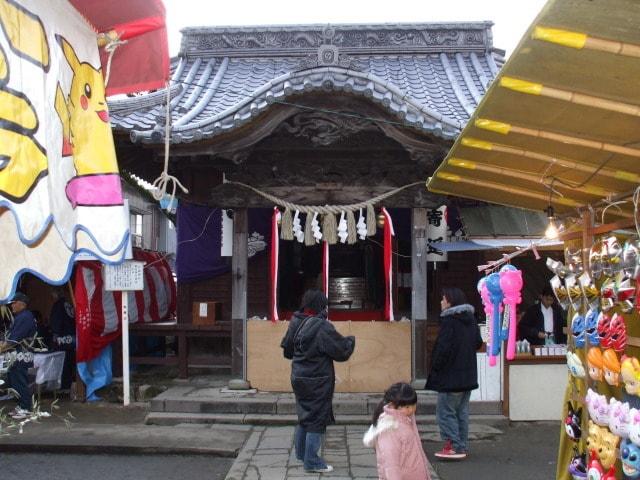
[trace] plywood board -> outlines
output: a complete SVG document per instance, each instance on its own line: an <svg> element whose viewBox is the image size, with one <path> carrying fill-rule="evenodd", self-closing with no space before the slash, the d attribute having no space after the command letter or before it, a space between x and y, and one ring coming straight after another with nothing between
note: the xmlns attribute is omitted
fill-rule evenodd
<svg viewBox="0 0 640 480"><path fill-rule="evenodd" d="M411 381L411 326L409 322L334 322L336 329L343 335L354 335L356 339L356 349L348 362L335 362L336 376L336 392L381 392L396 381ZM290 362L283 357L280 343L288 327L288 322L247 321L247 377L253 387L265 391L291 391L290 380Z"/></svg>

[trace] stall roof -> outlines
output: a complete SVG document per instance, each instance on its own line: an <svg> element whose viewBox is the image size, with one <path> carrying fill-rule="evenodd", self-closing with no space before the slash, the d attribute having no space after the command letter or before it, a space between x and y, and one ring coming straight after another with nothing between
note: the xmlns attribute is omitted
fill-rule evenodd
<svg viewBox="0 0 640 480"><path fill-rule="evenodd" d="M574 213L576 208L600 203L632 191L640 184L640 61L640 9L636 0L550 0L533 23L510 58L496 78L446 158L427 183L431 191L535 210L543 210L551 203L558 213ZM634 206L626 202L621 211L608 209L611 214L630 216Z"/></svg>

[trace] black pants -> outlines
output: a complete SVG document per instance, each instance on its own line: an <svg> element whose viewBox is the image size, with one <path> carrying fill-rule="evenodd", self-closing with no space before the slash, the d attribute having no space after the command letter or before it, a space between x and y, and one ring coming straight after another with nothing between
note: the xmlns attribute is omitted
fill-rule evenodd
<svg viewBox="0 0 640 480"><path fill-rule="evenodd" d="M75 378L75 368L76 364L75 359L75 349L70 349L65 351L65 356L62 375L61 380L61 389L66 390L70 389L72 383Z"/></svg>
<svg viewBox="0 0 640 480"><path fill-rule="evenodd" d="M12 367L7 372L9 387L15 390L19 394L18 405L22 408L30 411L32 407L32 393L28 383L28 370L32 364L19 361L16 361Z"/></svg>

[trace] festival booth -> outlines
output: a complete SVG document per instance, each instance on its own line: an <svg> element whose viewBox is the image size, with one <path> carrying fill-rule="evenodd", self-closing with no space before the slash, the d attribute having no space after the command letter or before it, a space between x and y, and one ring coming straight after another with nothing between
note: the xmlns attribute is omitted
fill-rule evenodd
<svg viewBox="0 0 640 480"><path fill-rule="evenodd" d="M114 133L126 169L145 179L153 179L158 158L167 152L169 169L189 191L178 191L178 323L191 324L200 308L217 303L221 313L214 323L227 330L231 342L214 341L201 348L228 354L233 374L263 390L289 390L288 369L279 346L291 312L298 307L304 289L321 287L329 295L329 317L342 333L355 333L358 346L353 358L339 372L338 391L381 391L395 380L426 381L428 325L428 298L435 297L427 256L444 235L430 235L429 227L442 217L442 196L427 193L422 180L441 161L498 70L502 57L492 46L490 22L458 24L302 25L256 27L197 27L184 29L180 54L172 63L172 77L168 89L110 103ZM228 234L227 250L217 268L205 256L219 248L205 239L219 223ZM407 228L404 240L394 235L396 209L404 212ZM252 227L255 210L267 208L267 230ZM251 249L258 244L264 251L250 257ZM199 208L199 223L190 215Z"/></svg>
<svg viewBox="0 0 640 480"><path fill-rule="evenodd" d="M62 285L69 281L77 261L87 257L108 265L119 265L125 260L129 238L129 216L123 200L121 182L105 96L156 88L165 84L168 76L168 53L163 4L160 0L133 0L123 6L120 2L87 0L48 2L33 0L17 0L0 2L0 92L3 120L0 125L0 284L0 303L7 303L13 297L24 273L30 273L48 284Z"/></svg>
<svg viewBox="0 0 640 480"><path fill-rule="evenodd" d="M634 1L581 2L552 0L543 9L491 87L444 162L427 183L430 190L547 212L551 228L563 223L564 260L546 262L553 275L550 284L567 315L568 347L567 356L517 356L505 362L509 373L510 404L537 413L541 405L552 417L562 421L556 479L593 479L638 478L640 453L638 384L640 351L638 226L637 222L640 181L640 152L637 133L640 129L640 90L636 87L640 66L640 13ZM499 262L487 266L484 271L500 267Z"/></svg>

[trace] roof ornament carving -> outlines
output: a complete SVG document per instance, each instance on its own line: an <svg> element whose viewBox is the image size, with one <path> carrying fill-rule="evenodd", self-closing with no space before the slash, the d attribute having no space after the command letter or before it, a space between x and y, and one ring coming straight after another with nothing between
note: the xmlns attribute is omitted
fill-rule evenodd
<svg viewBox="0 0 640 480"><path fill-rule="evenodd" d="M322 42L318 47L316 52L309 55L294 68L293 71L299 71L324 66L334 66L341 67L353 70L361 70L356 67L355 59L345 54L341 54L338 46L333 43L336 38L336 29L328 23L321 32Z"/></svg>
<svg viewBox="0 0 640 480"><path fill-rule="evenodd" d="M328 146L361 131L378 130L375 124L368 120L353 118L346 119L322 113L315 112L297 114L287 121L282 123L275 132L280 133L285 132L297 137L307 138L314 146Z"/></svg>

